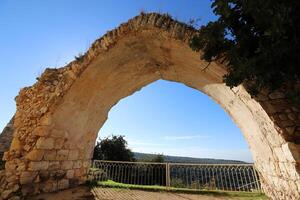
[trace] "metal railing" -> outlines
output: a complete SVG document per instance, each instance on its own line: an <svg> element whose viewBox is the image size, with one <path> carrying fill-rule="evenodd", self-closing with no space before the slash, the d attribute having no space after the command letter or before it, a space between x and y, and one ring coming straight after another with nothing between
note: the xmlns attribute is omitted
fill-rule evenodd
<svg viewBox="0 0 300 200"><path fill-rule="evenodd" d="M198 164L176 163L163 163L141 162L132 162L110 161L94 160L93 165L94 170L90 172L89 179L93 181L102 181L111 180L120 183L139 185L151 185L179 188L202 190L213 190L236 191L245 191L249 192L254 191L259 192L261 191L261 187L258 175L253 164Z"/></svg>

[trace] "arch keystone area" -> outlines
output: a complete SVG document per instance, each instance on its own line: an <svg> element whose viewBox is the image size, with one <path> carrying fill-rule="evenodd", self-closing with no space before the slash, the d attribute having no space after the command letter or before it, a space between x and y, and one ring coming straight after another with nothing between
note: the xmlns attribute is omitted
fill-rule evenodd
<svg viewBox="0 0 300 200"><path fill-rule="evenodd" d="M25 196L31 194L42 192L50 192L68 188L85 182L91 162L92 153L98 132L107 118L109 110L120 100L132 94L143 87L159 79L179 82L205 93L223 107L242 131L249 145L266 194L272 199L300 199L300 172L299 168L300 160L300 117L299 110L289 104L282 92L278 91L272 93L262 92L253 100L243 86L231 89L222 83L222 76L226 73L226 69L222 63L213 62L207 69L203 70L208 64L204 61L199 59L199 53L191 50L188 43L192 36L198 34L196 30L182 23L172 20L169 16L153 13L140 15L119 26L94 42L90 48L84 55L77 58L66 66L58 69L47 69L33 86L22 89L16 98L17 110L8 132L13 136L9 149L5 149L4 159L6 163L0 191L3 199L20 193Z"/></svg>

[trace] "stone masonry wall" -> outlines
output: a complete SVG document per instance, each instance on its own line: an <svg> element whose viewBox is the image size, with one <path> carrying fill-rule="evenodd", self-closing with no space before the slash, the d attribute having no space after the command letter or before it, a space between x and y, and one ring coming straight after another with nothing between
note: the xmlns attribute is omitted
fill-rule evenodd
<svg viewBox="0 0 300 200"><path fill-rule="evenodd" d="M71 185L75 185L84 182L85 180L90 159L88 161L82 160L72 159L74 151L71 155L69 149L61 150L64 144L60 137L54 138L46 138L51 131L47 129L51 122L51 113L53 113L57 104L62 100L64 95L79 76L95 57L111 48L121 37L125 36L128 32L137 31L142 27L151 25L152 26L161 28L171 33L173 37L183 40L187 42L194 32L191 28L184 24L176 22L166 15L152 14L143 14L130 20L116 29L108 32L101 38L95 41L87 52L63 68L55 69L48 68L38 79L37 83L30 87L23 88L16 97L17 111L15 115L14 125L15 131L10 150L5 153L4 158L6 161L5 171L6 179L6 184L1 185L1 190L7 191L2 193L2 198L6 199L12 196L16 193L15 185L19 185L23 195L38 193L41 191L48 192L67 188ZM69 178L74 176L75 173L77 178L73 180L74 184L70 183Z"/></svg>
<svg viewBox="0 0 300 200"><path fill-rule="evenodd" d="M275 127L280 135L284 139L280 143L272 145L275 158L275 161L264 161L266 162L260 165L269 166L269 170L261 167L260 173L264 173L263 184L264 191L272 197L276 197L278 199L300 199L300 114L299 109L289 102L288 98L285 96L283 91L285 88L275 92L263 92L255 98L261 105L275 124ZM279 187L273 187L274 185Z"/></svg>
<svg viewBox="0 0 300 200"><path fill-rule="evenodd" d="M9 150L10 145L13 138L13 117L3 130L1 134L0 135L0 158L2 159L4 152Z"/></svg>

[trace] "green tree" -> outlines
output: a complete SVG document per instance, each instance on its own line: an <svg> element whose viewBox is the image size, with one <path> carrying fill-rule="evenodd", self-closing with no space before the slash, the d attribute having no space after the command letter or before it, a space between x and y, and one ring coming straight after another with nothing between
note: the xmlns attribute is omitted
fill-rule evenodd
<svg viewBox="0 0 300 200"><path fill-rule="evenodd" d="M164 155L162 154L143 154L145 155L138 160L138 161L143 162L151 162L160 163L164 163L165 161Z"/></svg>
<svg viewBox="0 0 300 200"><path fill-rule="evenodd" d="M165 162L164 155L162 154L156 154L151 160L151 162L160 163L164 163Z"/></svg>
<svg viewBox="0 0 300 200"><path fill-rule="evenodd" d="M300 37L300 0L213 0L212 7L214 12L218 17L217 21L210 22L199 29L199 34L192 39L190 45L195 50L202 50L201 58L209 62L218 60L226 64L228 72L224 77L224 81L228 86L233 87L243 83L247 86L251 94L255 95L263 89L274 90L284 86L286 89L286 94L295 99L299 102L299 87L300 67L298 66L300 62Z"/></svg>
<svg viewBox="0 0 300 200"><path fill-rule="evenodd" d="M126 136L117 135L119 136L113 135L111 137L107 137L97 142L97 144L94 149L93 159L96 160L101 160L122 161L135 161L134 156L134 155L131 150L127 147L127 141L123 138Z"/></svg>

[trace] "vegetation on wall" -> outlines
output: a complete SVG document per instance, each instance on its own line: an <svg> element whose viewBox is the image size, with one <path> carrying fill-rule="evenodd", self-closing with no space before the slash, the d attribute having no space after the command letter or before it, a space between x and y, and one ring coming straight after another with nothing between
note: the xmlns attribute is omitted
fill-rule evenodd
<svg viewBox="0 0 300 200"><path fill-rule="evenodd" d="M228 86L233 87L243 83L249 88L249 92L254 95L264 89L275 90L285 86L286 95L299 102L300 92L299 86L300 72L300 58L299 54L300 50L300 17L299 13L300 7L300 1L296 0L213 0L212 7L215 14L219 17L216 21L210 22L199 29L199 34L192 39L190 45L193 50L202 50L201 58L209 62L217 60L225 63L228 69L228 73L224 77L224 81Z"/></svg>

